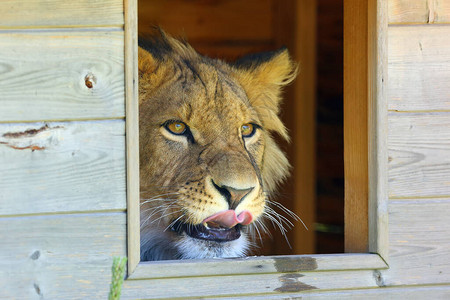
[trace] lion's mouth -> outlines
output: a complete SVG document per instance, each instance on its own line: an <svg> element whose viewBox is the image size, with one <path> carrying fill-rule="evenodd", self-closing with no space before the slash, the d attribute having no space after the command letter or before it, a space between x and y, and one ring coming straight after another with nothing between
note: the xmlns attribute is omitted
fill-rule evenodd
<svg viewBox="0 0 450 300"><path fill-rule="evenodd" d="M178 233L180 230L185 233L189 236L193 238L211 241L220 242L225 242L232 241L238 239L241 235L240 228L241 226L239 224L231 228L217 227L211 227L207 224L201 224L195 225L182 223L174 226L179 228L177 228Z"/></svg>
<svg viewBox="0 0 450 300"><path fill-rule="evenodd" d="M193 238L218 242L229 242L238 239L241 235L241 229L242 225L247 225L252 222L253 216L248 211L244 211L237 216L234 210L228 210L213 215L207 218L200 224L195 225L184 223L180 221L176 222L172 227L173 230L179 233L185 232L189 236Z"/></svg>

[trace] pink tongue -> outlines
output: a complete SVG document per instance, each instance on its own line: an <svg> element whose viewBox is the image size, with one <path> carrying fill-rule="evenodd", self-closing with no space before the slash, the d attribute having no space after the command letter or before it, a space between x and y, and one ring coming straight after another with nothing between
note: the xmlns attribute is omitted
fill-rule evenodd
<svg viewBox="0 0 450 300"><path fill-rule="evenodd" d="M204 223L209 222L213 222L223 227L231 228L235 226L237 224L247 225L251 223L253 219L252 215L249 211L245 210L242 212L237 216L235 211L233 210L226 210L228 211L223 211L215 214L207 218L202 222Z"/></svg>

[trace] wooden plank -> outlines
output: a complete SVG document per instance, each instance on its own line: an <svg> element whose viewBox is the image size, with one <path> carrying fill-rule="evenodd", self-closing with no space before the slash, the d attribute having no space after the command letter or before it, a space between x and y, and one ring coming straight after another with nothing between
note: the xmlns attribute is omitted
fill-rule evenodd
<svg viewBox="0 0 450 300"><path fill-rule="evenodd" d="M0 238L2 242L0 249L0 298L5 299L71 299L75 298L94 299L107 299L111 277L112 257L126 255L126 218L125 213L110 213L108 214L87 214L0 218Z"/></svg>
<svg viewBox="0 0 450 300"><path fill-rule="evenodd" d="M61 31L9 32L0 34L0 106L0 121L31 121L123 117L124 113L124 48L123 31L88 30L82 31L67 30Z"/></svg>
<svg viewBox="0 0 450 300"><path fill-rule="evenodd" d="M387 1L370 0L368 8L368 34L369 38L368 51L368 157L368 177L369 181L368 192L368 242L369 252L378 253L384 260L388 260L389 249L388 238L388 180L387 176L388 170L388 149L387 145L388 133L388 124L387 120L388 106L387 90L388 72L388 55L387 48L388 38Z"/></svg>
<svg viewBox="0 0 450 300"><path fill-rule="evenodd" d="M441 286L427 286L387 287L372 289L344 290L327 291L300 293L285 293L277 295L270 295L270 299L307 299L327 299L325 300L333 299L352 300L350 299L361 300L373 300L388 299L393 300L416 299L447 299L450 294L450 285ZM227 297L226 300L256 300L267 299L267 295L241 295L237 297Z"/></svg>
<svg viewBox="0 0 450 300"><path fill-rule="evenodd" d="M303 0L295 1L294 12L294 23L295 33L292 52L294 59L299 62L300 71L293 87L292 99L293 103L291 113L294 121L291 133L294 146L294 153L293 157L294 167L291 175L295 180L293 192L295 196L293 205L294 211L298 214L309 229L305 230L302 226L298 226L293 233L294 237L294 254L315 253L315 233L313 229L316 217L316 178L315 174L316 122L316 31L311 29L311 24L316 24L317 12L317 0ZM284 34L289 39L292 34L289 25L285 23ZM288 12L286 7L284 11L279 11L278 18L282 19Z"/></svg>
<svg viewBox="0 0 450 300"><path fill-rule="evenodd" d="M126 163L127 167L126 171L127 181L127 235L128 257L128 275L133 272L140 260L140 215L139 211L140 207L139 164L139 110L138 105L139 101L138 90L138 52L137 21L137 0L125 0L125 74L126 108Z"/></svg>
<svg viewBox="0 0 450 300"><path fill-rule="evenodd" d="M391 201L389 207L390 212L389 219L391 252L389 262L390 268L381 272L384 281L386 285L401 285L450 283L450 261L448 258L450 251L450 223L450 198L445 198L437 199L433 198L431 199L414 199L402 201Z"/></svg>
<svg viewBox="0 0 450 300"><path fill-rule="evenodd" d="M333 255L306 255L259 257L250 257L235 259L186 260L184 261L167 261L145 262L139 264L137 270L128 278L133 279L143 279L166 278L200 276L231 275L274 273L299 272L324 271L347 270L380 269L388 267L381 258L376 254L335 254Z"/></svg>
<svg viewBox="0 0 450 300"><path fill-rule="evenodd" d="M7 124L0 124L0 207L0 215L34 214L77 211L125 209L125 153L124 120L110 120L104 121L49 123Z"/></svg>
<svg viewBox="0 0 450 300"><path fill-rule="evenodd" d="M446 0L388 0L389 18L389 24L422 23L450 23L450 3Z"/></svg>
<svg viewBox="0 0 450 300"><path fill-rule="evenodd" d="M368 30L368 11L369 7L367 1L349 0L344 2L344 132L344 165L345 187L345 246L346 252L368 252L368 188L369 184L368 155L368 100L370 96L368 88L369 77L369 70L368 51L374 49L369 49Z"/></svg>
<svg viewBox="0 0 450 300"><path fill-rule="evenodd" d="M316 212L315 207L315 189L316 185L315 178L315 112L316 95L315 83L316 67L315 60L316 52L315 48L316 34L315 30L310 30L310 25L316 23L316 13L317 5L316 0L310 0L294 1L274 1L275 39L277 47L286 46L294 60L298 62L300 71L292 86L288 87L281 109L283 121L290 130L292 144L284 146L288 149L288 157L293 166L290 179L284 190L280 191L280 195L290 195L290 197L280 197L280 202L285 202L285 206L289 207L302 218L309 230L300 225L296 226L290 235L293 250L283 249L284 242L276 243L273 247L277 253L311 254L315 252L315 231L312 229L314 225Z"/></svg>
<svg viewBox="0 0 450 300"><path fill-rule="evenodd" d="M118 26L123 24L123 0L80 0L76 1L56 0L23 0L19 1L13 0L2 0L0 3L0 15L2 16L0 22L0 29L8 28L53 27L108 26Z"/></svg>
<svg viewBox="0 0 450 300"><path fill-rule="evenodd" d="M321 272L287 273L250 275L216 276L180 278L170 279L169 278L148 280L125 280L122 292L122 299L155 298L159 298L174 299L178 297L189 298L212 298L216 299L220 296L231 296L255 294L264 295L269 298L278 294L300 292L312 292L327 289L343 289L369 287L377 287L377 283L372 271L351 271L341 272L337 271Z"/></svg>
<svg viewBox="0 0 450 300"><path fill-rule="evenodd" d="M389 109L399 111L411 111L450 110L450 45L449 41L450 33L450 25L439 25L425 26L395 26L389 28L389 81L388 85L389 93Z"/></svg>
<svg viewBox="0 0 450 300"><path fill-rule="evenodd" d="M255 0L241 1L237 0L225 1L210 1L196 0L192 1L176 0L167 0L165 1L139 1L138 13L139 29L139 34L144 35L150 33L155 25L160 26L169 33L176 36L187 36L191 42L196 41L207 41L209 42L242 40L249 41L272 40L273 36L273 23L271 10L273 0Z"/></svg>
<svg viewBox="0 0 450 300"><path fill-rule="evenodd" d="M389 195L391 198L414 197L425 197L450 196L450 112L442 113L389 113Z"/></svg>

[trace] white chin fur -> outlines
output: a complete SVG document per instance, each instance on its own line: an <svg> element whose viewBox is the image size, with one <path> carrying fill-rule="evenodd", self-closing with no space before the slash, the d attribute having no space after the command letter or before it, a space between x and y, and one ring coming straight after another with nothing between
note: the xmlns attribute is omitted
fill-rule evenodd
<svg viewBox="0 0 450 300"><path fill-rule="evenodd" d="M245 256L250 246L246 234L241 232L241 237L233 241L221 243L197 239L187 236L184 232L182 237L176 243L176 247L182 259L194 259L217 258L228 258Z"/></svg>

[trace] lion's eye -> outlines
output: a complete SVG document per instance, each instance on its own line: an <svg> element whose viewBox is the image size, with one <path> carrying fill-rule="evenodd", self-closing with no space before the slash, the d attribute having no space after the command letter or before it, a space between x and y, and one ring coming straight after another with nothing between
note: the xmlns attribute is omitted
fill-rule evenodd
<svg viewBox="0 0 450 300"><path fill-rule="evenodd" d="M241 131L242 137L247 138L253 136L256 130L256 126L250 123L246 123L241 126Z"/></svg>
<svg viewBox="0 0 450 300"><path fill-rule="evenodd" d="M173 134L178 135L182 135L186 132L187 128L187 125L182 122L178 121L174 121L176 122L171 122L165 125L165 128L170 132Z"/></svg>

